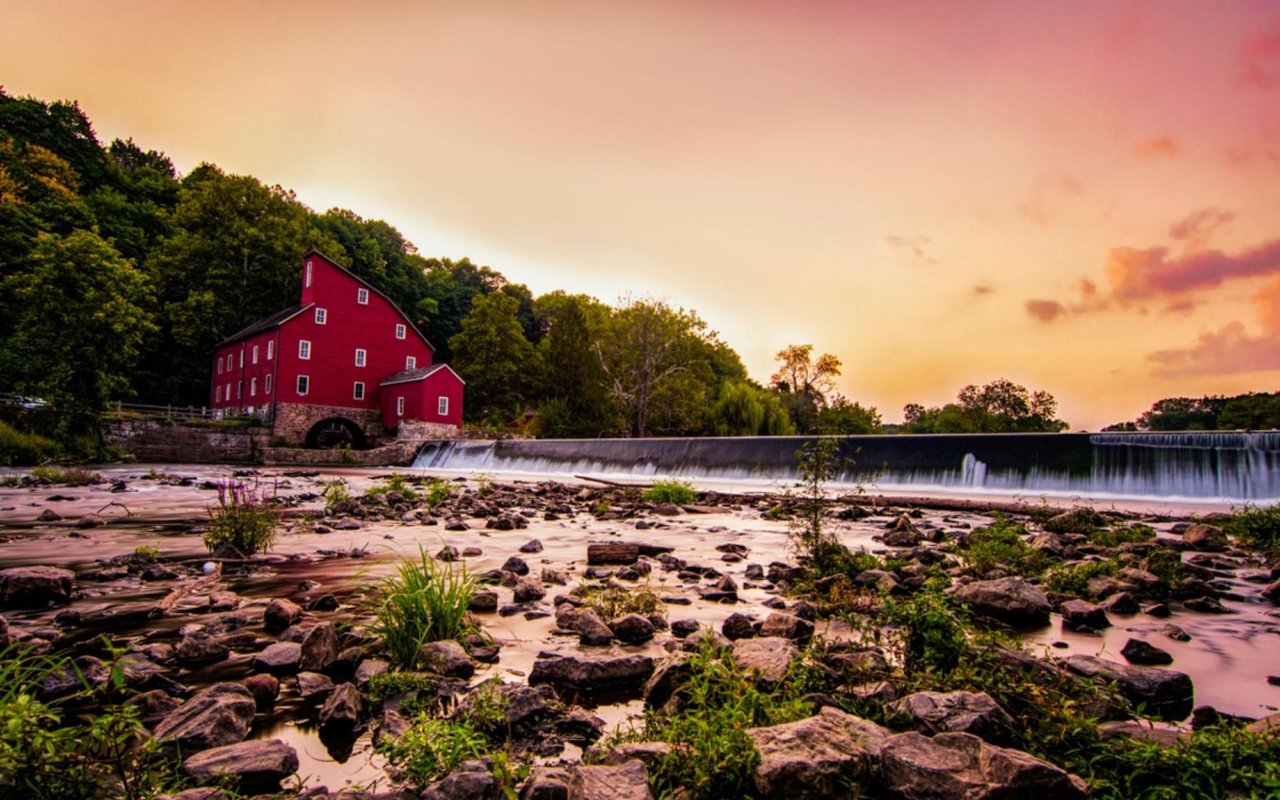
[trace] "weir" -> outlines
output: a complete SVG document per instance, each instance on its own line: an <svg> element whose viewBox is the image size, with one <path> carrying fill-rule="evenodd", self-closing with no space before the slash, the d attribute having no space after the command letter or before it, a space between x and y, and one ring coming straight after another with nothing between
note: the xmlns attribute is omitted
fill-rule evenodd
<svg viewBox="0 0 1280 800"><path fill-rule="evenodd" d="M1208 499L1258 503L1280 501L1280 431L1262 432L1210 432L904 435L838 437L840 456L848 465L836 483L888 490L994 492L1096 497ZM791 483L797 480L797 451L813 437L740 437L728 438L451 441L425 442L415 461L414 467L499 472L522 472L555 475L588 474L601 477L706 478L765 483Z"/></svg>

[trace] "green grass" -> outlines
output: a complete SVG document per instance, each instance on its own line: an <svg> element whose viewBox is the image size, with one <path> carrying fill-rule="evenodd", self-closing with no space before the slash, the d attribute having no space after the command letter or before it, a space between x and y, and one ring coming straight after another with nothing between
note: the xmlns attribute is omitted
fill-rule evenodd
<svg viewBox="0 0 1280 800"><path fill-rule="evenodd" d="M948 672L955 669L967 648L966 621L963 611L950 596L943 593L941 582L931 583L904 602L886 599L885 610L888 620L897 626L897 636L893 639L899 660L909 676L925 671Z"/></svg>
<svg viewBox="0 0 1280 800"><path fill-rule="evenodd" d="M580 599L589 607L595 610L600 617L606 621L625 614L634 613L646 616L661 612L665 607L658 595L646 586L629 587L602 585L593 586L581 585L570 593Z"/></svg>
<svg viewBox="0 0 1280 800"><path fill-rule="evenodd" d="M671 479L656 482L647 490L643 494L643 499L648 502L658 504L672 503L678 505L686 505L696 503L697 495L692 483Z"/></svg>
<svg viewBox="0 0 1280 800"><path fill-rule="evenodd" d="M54 441L38 435L18 431L6 423L0 420L0 466L22 466L36 464L44 460L56 457L59 453L59 447Z"/></svg>
<svg viewBox="0 0 1280 800"><path fill-rule="evenodd" d="M352 500L345 480L338 478L333 480L325 482L322 495L325 500L325 514L334 514L345 508Z"/></svg>
<svg viewBox="0 0 1280 800"><path fill-rule="evenodd" d="M1082 597L1086 595L1088 582L1094 577L1115 575L1120 565L1114 560L1097 561L1056 566L1047 573L1045 586L1052 592Z"/></svg>
<svg viewBox="0 0 1280 800"><path fill-rule="evenodd" d="M434 509L448 500L452 493L452 487L446 482L439 479L434 479L427 489L425 496L425 502L429 509Z"/></svg>
<svg viewBox="0 0 1280 800"><path fill-rule="evenodd" d="M411 669L419 664L421 646L427 642L459 638L472 630L467 614L467 608L476 587L476 581L468 575L464 566L438 563L420 547L420 560L402 560L396 574L383 580L378 588L374 612L373 632L382 637L387 653L394 662Z"/></svg>
<svg viewBox="0 0 1280 800"><path fill-rule="evenodd" d="M365 496L382 496L394 492L400 494L407 502L414 502L418 500L419 496L416 490L405 475L398 473L393 473L381 484L367 491Z"/></svg>
<svg viewBox="0 0 1280 800"><path fill-rule="evenodd" d="M1248 547L1280 556L1280 505L1260 506L1249 505L1242 508L1234 510L1229 520L1222 526L1224 531Z"/></svg>
<svg viewBox="0 0 1280 800"><path fill-rule="evenodd" d="M1023 538L1027 533L1026 528L997 514L991 526L975 529L966 539L962 556L976 574L982 575L995 569L999 569L1026 577L1035 577L1043 573L1051 562L1051 558L1046 554L1029 546Z"/></svg>
<svg viewBox="0 0 1280 800"><path fill-rule="evenodd" d="M406 732L398 737L381 739L375 749L403 772L405 779L413 785L421 787L447 774L463 761L484 756L489 749L488 737L468 720L447 720L435 718L421 712Z"/></svg>
<svg viewBox="0 0 1280 800"><path fill-rule="evenodd" d="M219 482L218 491L218 505L209 508L210 524L203 538L203 542L210 553L225 545L230 545L246 556L267 551L274 542L277 529L280 523L280 513L274 502L274 498L266 495L257 484L252 485L239 481Z"/></svg>
<svg viewBox="0 0 1280 800"><path fill-rule="evenodd" d="M83 486L101 482L102 478L99 474L83 468L77 467L40 466L33 469L30 474L33 479L43 479L55 484L73 486Z"/></svg>
<svg viewBox="0 0 1280 800"><path fill-rule="evenodd" d="M1149 542L1156 538L1156 531L1149 526L1141 524L1135 524L1130 526L1108 529L1099 529L1092 532L1089 536L1090 541L1095 544L1107 547L1117 547L1123 544Z"/></svg>

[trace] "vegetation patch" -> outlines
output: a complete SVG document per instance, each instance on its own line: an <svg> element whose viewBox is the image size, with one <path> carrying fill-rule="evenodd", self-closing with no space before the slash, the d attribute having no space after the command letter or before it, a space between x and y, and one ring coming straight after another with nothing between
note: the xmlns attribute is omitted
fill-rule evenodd
<svg viewBox="0 0 1280 800"><path fill-rule="evenodd" d="M383 639L387 653L396 664L412 669L418 664L422 645L428 642L449 639L460 639L475 629L466 613L477 584L462 565L439 564L420 547L420 560L402 560L396 574L383 580L378 587L374 610L374 632Z"/></svg>
<svg viewBox="0 0 1280 800"><path fill-rule="evenodd" d="M969 566L979 575L998 569L1027 577L1035 577L1043 573L1052 560L1047 554L1028 545L1024 538L1027 534L1026 527L997 514L992 525L974 530L966 539L962 554Z"/></svg>
<svg viewBox="0 0 1280 800"><path fill-rule="evenodd" d="M73 486L82 486L100 483L103 479L99 474L80 467L39 466L33 469L30 474L33 479L46 480L55 484Z"/></svg>
<svg viewBox="0 0 1280 800"><path fill-rule="evenodd" d="M582 600L585 605L595 610L602 619L607 620L630 613L634 613L646 616L659 613L664 609L664 605L658 595L647 586L626 587L602 584L593 586L582 585L574 589L570 594Z"/></svg>
<svg viewBox="0 0 1280 800"><path fill-rule="evenodd" d="M239 481L219 482L218 489L218 505L209 509L210 522L209 527L203 538L204 545L212 552L228 544L246 556L267 551L274 542L280 519L279 510L274 501L274 496L268 496L256 483L252 485Z"/></svg>
<svg viewBox="0 0 1280 800"><path fill-rule="evenodd" d="M449 720L435 718L421 711L409 729L399 736L382 738L375 749L402 772L404 779L416 786L423 786L446 775L463 761L484 756L489 749L488 737L467 719Z"/></svg>
<svg viewBox="0 0 1280 800"><path fill-rule="evenodd" d="M22 466L35 464L58 455L59 449L55 442L45 437L30 433L25 433L0 420L0 466Z"/></svg>
<svg viewBox="0 0 1280 800"><path fill-rule="evenodd" d="M1280 504L1269 506L1256 506L1250 505L1234 510L1230 518L1223 526L1224 531L1249 547L1274 554L1280 553Z"/></svg>
<svg viewBox="0 0 1280 800"><path fill-rule="evenodd" d="M1151 526L1140 524L1135 524L1130 526L1095 530L1089 536L1090 541L1098 545L1106 547L1116 547L1125 544L1150 542L1156 538L1156 532Z"/></svg>
<svg viewBox="0 0 1280 800"><path fill-rule="evenodd" d="M1045 585L1052 592L1080 597L1086 595L1089 581L1096 577L1114 575L1119 568L1119 563L1112 558L1104 561L1084 562L1054 567L1047 573Z"/></svg>
<svg viewBox="0 0 1280 800"><path fill-rule="evenodd" d="M407 501L414 502L419 499L418 493L406 475L398 473L393 473L381 484L365 492L366 497L384 496L393 492L398 494Z"/></svg>
<svg viewBox="0 0 1280 800"><path fill-rule="evenodd" d="M687 505L695 503L697 499L697 494L691 482L670 479L656 482L647 490L643 494L643 499L648 502L658 504L666 504Z"/></svg>

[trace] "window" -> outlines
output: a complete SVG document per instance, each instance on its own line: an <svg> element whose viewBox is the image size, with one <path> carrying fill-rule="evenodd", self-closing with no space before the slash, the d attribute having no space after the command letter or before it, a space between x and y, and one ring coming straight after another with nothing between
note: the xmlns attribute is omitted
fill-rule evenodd
<svg viewBox="0 0 1280 800"><path fill-rule="evenodd" d="M367 354L365 349L356 348L355 353L355 365L359 367L364 367L366 364L366 360Z"/></svg>
<svg viewBox="0 0 1280 800"><path fill-rule="evenodd" d="M305 273L305 287L310 287L312 283L312 261L308 260L306 264Z"/></svg>
<svg viewBox="0 0 1280 800"><path fill-rule="evenodd" d="M406 326L403 324L397 324L395 327L395 335L397 339L406 339Z"/></svg>
<svg viewBox="0 0 1280 800"><path fill-rule="evenodd" d="M239 367L243 369L244 363L244 349L242 348L239 352Z"/></svg>
<svg viewBox="0 0 1280 800"><path fill-rule="evenodd" d="M406 356L405 369L414 369L416 366L416 358L413 356Z"/></svg>
<svg viewBox="0 0 1280 800"><path fill-rule="evenodd" d="M327 311L323 308L315 308L315 323L318 325L322 325L326 324L327 318Z"/></svg>
<svg viewBox="0 0 1280 800"><path fill-rule="evenodd" d="M298 358L304 360L309 360L311 353L311 343L307 340L299 340Z"/></svg>
<svg viewBox="0 0 1280 800"><path fill-rule="evenodd" d="M237 382L236 395L237 400L241 399L243 395L244 382L245 381L241 380Z"/></svg>
<svg viewBox="0 0 1280 800"><path fill-rule="evenodd" d="M269 340L267 344L266 357L267 360L272 360L274 351L274 342Z"/></svg>
<svg viewBox="0 0 1280 800"><path fill-rule="evenodd" d="M231 385L229 382L226 386L224 394L225 400L229 402L231 399L232 394L231 389Z"/></svg>
<svg viewBox="0 0 1280 800"><path fill-rule="evenodd" d="M257 378L253 377L250 382L250 392L249 394L251 398L256 396Z"/></svg>
<svg viewBox="0 0 1280 800"><path fill-rule="evenodd" d="M405 398L402 396L397 398L396 410L397 416L403 416L405 411Z"/></svg>
<svg viewBox="0 0 1280 800"><path fill-rule="evenodd" d="M272 386L272 374L267 374L264 379L264 394L270 394Z"/></svg>
<svg viewBox="0 0 1280 800"><path fill-rule="evenodd" d="M218 385L216 388L215 397L215 403L222 403L222 386ZM219 363L221 366L221 359L219 359Z"/></svg>
<svg viewBox="0 0 1280 800"><path fill-rule="evenodd" d="M357 303L363 305L367 305L369 296L367 288L358 288L357 293Z"/></svg>
<svg viewBox="0 0 1280 800"><path fill-rule="evenodd" d="M438 399L438 405L437 412L439 416L447 416L449 407L449 398L446 396L440 396Z"/></svg>
<svg viewBox="0 0 1280 800"><path fill-rule="evenodd" d="M307 395L309 388L309 376L305 375L299 375L297 378L297 395Z"/></svg>
<svg viewBox="0 0 1280 800"><path fill-rule="evenodd" d="M364 382L356 381L358 382L354 382L353 397L356 400L363 400L364 396L365 386Z"/></svg>
<svg viewBox="0 0 1280 800"><path fill-rule="evenodd" d="M219 375L223 373L224 363L223 358L219 355L217 362L216 371Z"/></svg>
<svg viewBox="0 0 1280 800"><path fill-rule="evenodd" d="M253 364L257 364L259 359L259 345L254 345L252 349L252 353L251 360Z"/></svg>

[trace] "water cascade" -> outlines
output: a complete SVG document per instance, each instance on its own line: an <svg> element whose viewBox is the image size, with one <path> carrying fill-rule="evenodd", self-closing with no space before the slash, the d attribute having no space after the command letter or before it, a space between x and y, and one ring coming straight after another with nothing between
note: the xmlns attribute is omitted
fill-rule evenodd
<svg viewBox="0 0 1280 800"><path fill-rule="evenodd" d="M1069 496L1210 499L1238 502L1275 502L1280 500L1280 432L1215 432L926 435L841 437L839 453L848 465L838 482L885 490L999 492ZM796 454L808 437L741 437L729 438L453 441L427 442L419 452L414 467L502 473L511 472L625 478L681 477L786 484L796 481Z"/></svg>

